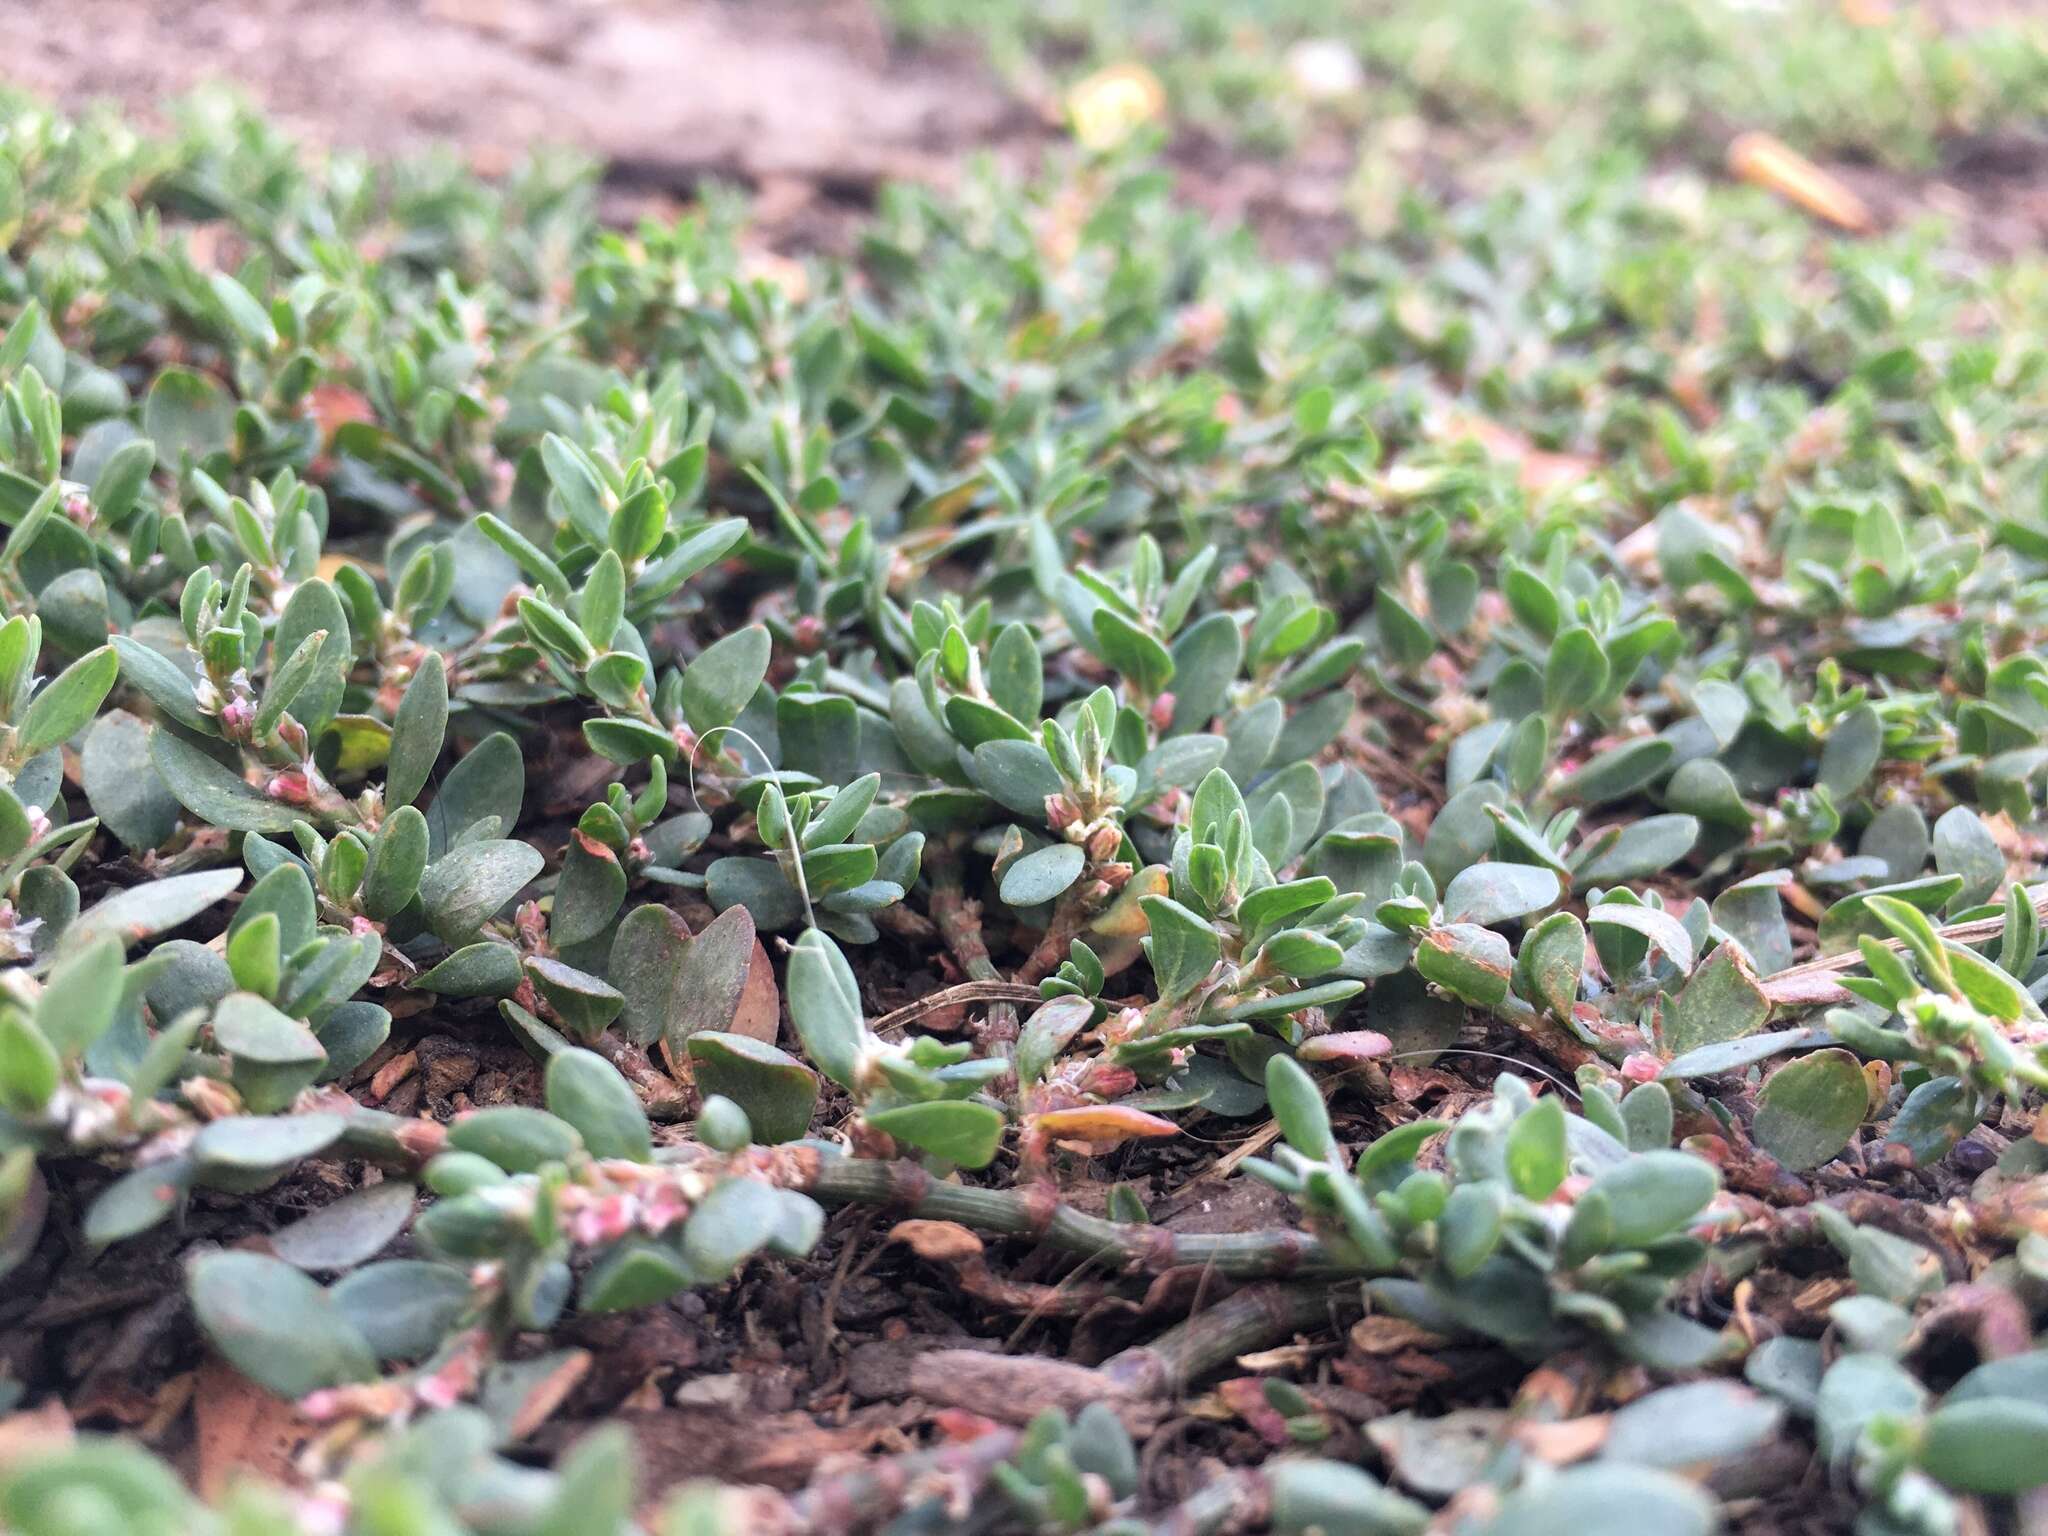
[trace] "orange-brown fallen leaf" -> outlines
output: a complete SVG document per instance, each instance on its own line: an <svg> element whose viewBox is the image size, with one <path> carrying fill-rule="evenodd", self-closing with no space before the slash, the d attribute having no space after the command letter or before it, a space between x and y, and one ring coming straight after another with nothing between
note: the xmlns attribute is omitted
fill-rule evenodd
<svg viewBox="0 0 2048 1536"><path fill-rule="evenodd" d="M1739 135L1728 148L1728 164L1732 175L1771 191L1812 215L1851 233L1868 233L1875 222L1863 201L1843 182L1773 136L1758 130Z"/></svg>
<svg viewBox="0 0 2048 1536"><path fill-rule="evenodd" d="M1127 1106L1113 1104L1084 1106L1048 1111L1032 1118L1033 1131L1092 1156L1136 1137L1163 1137L1177 1135L1180 1129L1174 1122Z"/></svg>
<svg viewBox="0 0 2048 1536"><path fill-rule="evenodd" d="M399 1084L412 1074L417 1066L417 1052L406 1051L388 1061L376 1073L371 1082L368 1102L374 1105L389 1097Z"/></svg>
<svg viewBox="0 0 2048 1536"><path fill-rule="evenodd" d="M995 1307L1042 1316L1079 1316L1108 1307L1130 1308L1132 1304L1101 1284L1069 1281L1051 1285L1012 1281L994 1274L987 1263L982 1238L964 1226L948 1221L913 1219L898 1223L888 1233L888 1240L908 1246L922 1259L952 1268L961 1291Z"/></svg>
<svg viewBox="0 0 2048 1536"><path fill-rule="evenodd" d="M292 1405L261 1388L226 1363L211 1358L198 1370L193 1399L197 1446L197 1481L201 1495L210 1500L219 1499L234 1474L249 1471L269 1480L283 1479L289 1470L292 1449L300 1435L301 1424Z"/></svg>
<svg viewBox="0 0 2048 1536"><path fill-rule="evenodd" d="M1477 442L1493 458L1515 469L1521 489L1535 495L1563 489L1592 477L1599 470L1597 461L1587 456L1541 449L1518 432L1479 414L1456 413L1444 419L1441 435L1448 440L1467 439Z"/></svg>
<svg viewBox="0 0 2048 1536"><path fill-rule="evenodd" d="M1387 1314L1373 1314L1354 1323L1348 1336L1352 1351L1365 1356L1388 1356L1411 1350L1440 1348L1446 1341L1443 1337L1406 1320Z"/></svg>
<svg viewBox="0 0 2048 1536"><path fill-rule="evenodd" d="M1559 1422L1523 1421L1513 1431L1514 1439L1540 1460L1554 1466L1560 1466L1582 1460L1598 1451L1605 1444L1611 1425L1611 1415L1601 1413Z"/></svg>
<svg viewBox="0 0 2048 1536"><path fill-rule="evenodd" d="M909 1246L919 1257L929 1261L952 1264L981 1257L985 1248L980 1238L965 1226L949 1221L913 1219L898 1223L888 1234L888 1240Z"/></svg>
<svg viewBox="0 0 2048 1536"><path fill-rule="evenodd" d="M589 1351L578 1349L564 1352L559 1364L543 1379L529 1385L525 1396L514 1413L509 1428L510 1438L514 1441L523 1440L548 1419L588 1373L593 1359Z"/></svg>

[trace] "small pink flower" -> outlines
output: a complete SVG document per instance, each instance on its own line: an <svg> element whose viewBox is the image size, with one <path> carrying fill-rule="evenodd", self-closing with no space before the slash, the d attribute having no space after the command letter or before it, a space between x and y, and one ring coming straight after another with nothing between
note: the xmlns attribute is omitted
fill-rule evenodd
<svg viewBox="0 0 2048 1536"><path fill-rule="evenodd" d="M630 1195L615 1194L602 1197L576 1211L570 1219L569 1228L572 1239L581 1245L590 1246L614 1241L630 1232L635 1227L638 1202Z"/></svg>
<svg viewBox="0 0 2048 1536"><path fill-rule="evenodd" d="M1063 833L1079 821L1079 811L1068 798L1061 794L1053 794L1045 797L1045 811L1048 824L1053 831Z"/></svg>
<svg viewBox="0 0 2048 1536"><path fill-rule="evenodd" d="M297 1507L297 1524L302 1536L341 1536L347 1526L351 1507L346 1492L334 1487L300 1500Z"/></svg>
<svg viewBox="0 0 2048 1536"><path fill-rule="evenodd" d="M416 1387L415 1395L422 1404L430 1408L445 1409L453 1406L461 1398L461 1387L459 1382L449 1379L444 1373L423 1378Z"/></svg>
<svg viewBox="0 0 2048 1536"><path fill-rule="evenodd" d="M241 696L230 700L222 707L219 717L224 731L232 737L246 735L252 726L256 711L252 702Z"/></svg>
<svg viewBox="0 0 2048 1536"><path fill-rule="evenodd" d="M1635 1052L1626 1057L1621 1066L1620 1071L1623 1078L1631 1083L1640 1084L1656 1080L1662 1073L1664 1064L1660 1058L1648 1052Z"/></svg>
<svg viewBox="0 0 2048 1536"><path fill-rule="evenodd" d="M677 1189L658 1186L643 1202L640 1214L640 1224L643 1230L652 1233L662 1232L684 1220L689 1213L690 1206Z"/></svg>
<svg viewBox="0 0 2048 1536"><path fill-rule="evenodd" d="M1163 691L1152 703L1149 713L1150 722L1154 728L1163 731L1172 724L1176 702L1175 694Z"/></svg>

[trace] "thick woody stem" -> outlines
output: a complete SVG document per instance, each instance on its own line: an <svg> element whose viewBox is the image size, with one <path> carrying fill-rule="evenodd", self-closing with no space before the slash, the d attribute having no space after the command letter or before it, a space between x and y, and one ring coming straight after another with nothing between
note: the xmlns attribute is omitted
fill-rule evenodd
<svg viewBox="0 0 2048 1536"><path fill-rule="evenodd" d="M1601 1061L1599 1054L1546 1012L1509 992L1493 1009L1495 1015L1510 1025L1543 1057L1568 1072L1575 1072L1579 1066Z"/></svg>
<svg viewBox="0 0 2048 1536"><path fill-rule="evenodd" d="M1358 1286L1268 1284L1249 1286L1174 1326L1148 1345L1126 1349L1099 1368L1135 1395L1179 1396L1205 1375L1246 1353L1262 1349L1301 1332L1348 1325L1362 1315L1363 1301Z"/></svg>
<svg viewBox="0 0 2048 1536"><path fill-rule="evenodd" d="M1134 1402L1179 1395L1193 1382L1244 1353L1277 1344L1303 1329L1347 1322L1359 1312L1360 1300L1348 1287L1266 1285L1248 1288L1169 1330L1150 1344L1123 1351L1092 1371L1060 1367L1072 1376L1093 1378L1101 1400ZM788 1500L789 1527L808 1536L836 1536L866 1528L915 1504L946 1497L962 1513L984 1487L993 1468L1013 1455L1020 1437L1016 1431L1001 1428L967 1442L884 1461L848 1475L818 1482ZM1265 1506L1264 1480L1255 1477L1182 1506L1154 1528L1187 1536L1219 1532ZM961 1365L993 1364L992 1357L974 1354Z"/></svg>
<svg viewBox="0 0 2048 1536"><path fill-rule="evenodd" d="M695 1111L691 1094L674 1079L655 1068L642 1048L606 1033L589 1043L589 1047L613 1065L636 1090L649 1117L655 1121L676 1122L690 1119Z"/></svg>
<svg viewBox="0 0 2048 1536"><path fill-rule="evenodd" d="M1017 973L1016 980L1021 983L1035 983L1054 972L1068 956L1072 944L1090 915L1091 904L1082 894L1090 882L1089 874L1085 874L1060 897L1042 937Z"/></svg>
<svg viewBox="0 0 2048 1536"><path fill-rule="evenodd" d="M940 848L928 856L934 883L930 905L931 917L962 970L974 982L1003 982L1007 980L991 959L982 931L980 904L966 896L960 877L958 859L951 849ZM992 1058L1006 1058L1011 1054L1018 1031L1016 1008L1006 1003L992 1005L976 1035L981 1055Z"/></svg>

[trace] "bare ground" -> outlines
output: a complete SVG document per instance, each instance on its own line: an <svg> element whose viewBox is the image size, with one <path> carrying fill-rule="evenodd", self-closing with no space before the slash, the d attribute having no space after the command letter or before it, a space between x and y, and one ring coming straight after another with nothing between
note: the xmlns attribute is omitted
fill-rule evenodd
<svg viewBox="0 0 2048 1536"><path fill-rule="evenodd" d="M234 83L287 128L313 144L391 154L451 143L484 174L502 170L533 145L573 146L606 162L608 184L627 195L686 197L707 178L734 182L763 192L771 222L798 220L812 203L861 205L884 179L942 179L970 148L1030 145L1043 131L1040 118L1002 92L967 50L894 51L866 0L312 0L9 0L0 7L0 77L71 107L106 99L142 120L161 122L176 97L221 80Z"/></svg>
<svg viewBox="0 0 2048 1536"><path fill-rule="evenodd" d="M0 0L0 78L73 108L104 99L144 122L161 122L175 99L210 83L231 82L307 143L386 155L451 144L485 175L502 171L535 145L574 147L604 162L607 214L621 220L688 200L707 180L735 183L756 193L754 237L780 249L843 249L878 185L893 179L945 183L972 151L1028 165L1050 141L1057 106L1018 100L986 68L967 39L952 47L909 49L893 41L867 0L214 0ZM1913 176L1866 165L1830 165L1887 227L1934 215L1951 221L1967 248L2006 260L2048 248L2048 130L1951 141L1937 170ZM1359 235L1345 200L1356 157L1345 134L1320 132L1284 162L1246 154L1197 129L1179 134L1170 158L1187 199L1219 219L1249 223L1275 254L1328 259ZM1942 19L1952 28L2010 22L2036 13L2037 0L1947 0ZM1694 148L1701 165L1717 165L1724 135L1707 130Z"/></svg>

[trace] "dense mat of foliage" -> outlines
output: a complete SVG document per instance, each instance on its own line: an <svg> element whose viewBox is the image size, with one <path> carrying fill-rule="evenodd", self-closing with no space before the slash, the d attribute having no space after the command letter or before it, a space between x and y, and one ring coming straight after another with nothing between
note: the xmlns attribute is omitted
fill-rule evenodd
<svg viewBox="0 0 2048 1536"><path fill-rule="evenodd" d="M307 164L255 121L207 120L166 144L12 108L0 136L0 593L0 1207L13 1274L46 1277L51 1252L162 1240L194 1198L245 1197L256 1242L187 1255L190 1308L214 1351L324 1428L286 1485L251 1481L207 1511L140 1448L110 1439L0 1467L0 1521L33 1536L124 1531L601 1532L645 1514L612 1431L544 1472L516 1458L521 1405L563 1315L649 1307L813 1250L831 1205L875 1204L1084 1257L1118 1286L1189 1266L1246 1289L1095 1370L1043 1414L795 1492L687 1488L661 1517L674 1532L889 1529L1495 1532L1712 1529L1762 1446L1809 1440L1874 1532L1940 1532L2048 1478L2048 1357L2030 1342L2048 1282L2048 1143L2033 1128L2048 1061L2037 829L2048 773L2041 288L2024 274L1966 272L1908 241L1822 248L1789 216L1612 165L1480 208L1429 210L1327 275L1286 272L1180 214L1144 165L1076 164L1043 188L891 194L851 267L756 275L728 218L603 232L581 172L541 165L495 191L448 171ZM1494 1430L1399 1414L1361 1441L1299 1384L1271 1377L1260 1410L1286 1446L1173 1514L1147 1496L1120 1411L1361 1306L1425 1344L1476 1340L1527 1380ZM429 1019L520 1041L542 1092L442 1122L363 1107L364 1085ZM1284 1192L1294 1226L1207 1234L1152 1225L1137 1189L1187 1176L1170 1149L1255 1136L1233 1172ZM262 1194L314 1162L354 1190L279 1230ZM949 983L888 1013L872 999L916 967ZM1100 1158L1122 1183L1103 1214L1070 1203Z"/></svg>
<svg viewBox="0 0 2048 1536"><path fill-rule="evenodd" d="M1357 130L1372 149L1473 140L1559 140L1718 157L1731 127L1768 129L1811 153L1913 168L1936 162L1944 140L1962 134L2030 131L2048 78L2048 38L2026 6L1917 4L1904 0L1676 0L1650 7L1619 0L1444 0L1439 5L1362 5L1340 0L1267 0L1254 8L1231 0L884 0L883 9L910 38L974 37L1023 89L1051 91L1100 68L1120 70L1139 60L1157 73L1179 124L1273 153L1320 129Z"/></svg>

